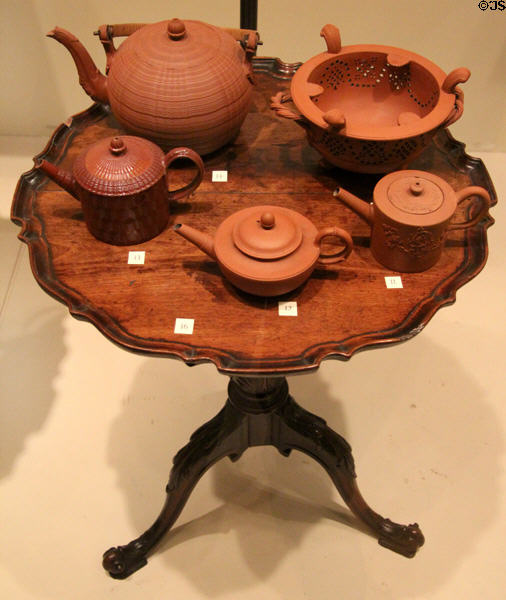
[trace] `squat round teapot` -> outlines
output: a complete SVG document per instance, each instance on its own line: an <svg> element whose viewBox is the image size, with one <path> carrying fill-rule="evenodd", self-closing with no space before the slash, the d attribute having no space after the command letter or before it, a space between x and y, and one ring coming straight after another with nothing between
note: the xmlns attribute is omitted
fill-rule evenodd
<svg viewBox="0 0 506 600"><path fill-rule="evenodd" d="M233 214L223 221L217 230L214 238L184 224L175 224L174 231L196 245L217 262L224 276L238 288L249 293L261 296L277 296L293 290L306 281L318 263L326 265L344 260L351 252L353 245L352 237L344 230L336 227L328 227L318 230L306 217L295 211L283 207L268 205L263 205L244 209ZM324 238L335 237L340 245L345 246L341 250L328 254L321 249Z"/></svg>
<svg viewBox="0 0 506 600"><path fill-rule="evenodd" d="M428 172L413 170L404 170L391 173L379 180L373 191L373 203L369 204L340 187L334 191L334 196L349 206L371 225L371 251L378 262L393 270L401 272L421 272L433 266L441 256L447 232L451 230L464 229L474 226L484 217L490 206L490 196L484 188L476 186L469 186L457 192L443 179ZM479 196L481 203L480 209L474 216L459 222L452 221L458 205L471 196Z"/></svg>
<svg viewBox="0 0 506 600"><path fill-rule="evenodd" d="M202 155L212 152L233 139L237 134L248 112L252 91L251 58L256 49L257 33L249 30L226 30L198 21L174 19L151 24L102 25L97 32L107 54L107 76L100 73L86 49L76 37L64 29L56 27L47 34L63 44L70 52L75 62L82 87L95 100L110 105L115 118L129 132L152 140L164 148L189 146ZM112 40L115 36L130 36L116 49ZM243 42L245 50L234 39L233 35Z"/></svg>

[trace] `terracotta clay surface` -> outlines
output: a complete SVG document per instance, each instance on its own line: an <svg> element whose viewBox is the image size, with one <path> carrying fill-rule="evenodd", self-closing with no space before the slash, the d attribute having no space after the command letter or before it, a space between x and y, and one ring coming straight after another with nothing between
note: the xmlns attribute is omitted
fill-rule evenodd
<svg viewBox="0 0 506 600"><path fill-rule="evenodd" d="M339 30L334 25L327 25L320 31L327 44L327 50L304 63L293 77L289 94L277 94L272 100L272 108L282 117L292 119L306 130L309 143L318 150L329 163L355 172L372 173L384 173L398 168L414 158L426 147L437 130L446 127L461 117L463 110L463 93L456 85L469 79L470 73L467 68L458 68L447 75L436 65L422 56L394 47L365 44L341 47ZM283 104L291 99L300 113L295 113Z"/></svg>
<svg viewBox="0 0 506 600"><path fill-rule="evenodd" d="M487 228L494 222L488 215L474 227L449 232L440 261L429 271L402 274L403 289L386 289L385 277L396 274L371 258L369 224L331 196L337 184L370 202L377 177L321 168L319 154L306 143L303 130L277 118L269 108L269 98L288 86L294 67L272 59L254 59L256 86L251 110L234 144L206 160L205 179L190 199L171 203L172 221L190 224L200 231L215 231L228 215L248 207L263 204L279 205L295 210L319 225L336 223L352 234L355 249L345 262L316 268L304 285L281 298L297 302L298 316L293 318L279 316L278 298L260 298L242 292L223 278L217 263L169 229L134 249L146 251L145 265L127 265L128 248L101 244L87 230L79 203L35 169L21 176L12 207L12 219L21 226L20 238L28 244L33 272L40 286L67 305L72 315L93 323L107 338L132 351L182 359L190 364L212 361L222 373L263 374L304 372L316 369L324 358L348 359L357 350L403 341L420 332L439 308L455 301L456 290L477 274L485 264L487 253ZM462 146L441 129L410 168L439 174L455 191L474 184L486 188L495 204L493 186L482 162L466 155ZM97 140L118 134L121 128L106 106L98 104L59 127L40 156L69 170L82 148ZM193 335L174 334L175 318L194 319ZM212 182L211 171L228 170L228 182ZM176 186L185 171L171 170L172 183ZM465 205L458 206L456 220L465 218Z"/></svg>
<svg viewBox="0 0 506 600"><path fill-rule="evenodd" d="M252 87L250 59L256 47L256 32L239 31L244 37L245 52L229 32L199 21L172 19L149 25L135 24L100 27L98 32L107 54L107 77L100 73L86 50L76 37L64 29L57 27L47 34L67 47L75 61L81 85L93 99L109 104L118 121L126 131L151 139L166 149L178 146L189 146L202 155L210 153L232 140L238 133L250 106ZM116 49L113 43L113 36L130 36Z"/></svg>
<svg viewBox="0 0 506 600"><path fill-rule="evenodd" d="M340 262L349 256L353 247L352 237L341 228L329 227L318 230L311 221L296 211L282 207L270 205L263 205L246 208L231 215L219 225L214 238L185 224L175 224L174 231L200 248L216 261L225 277L240 289L249 293L261 296L276 296L290 292L304 283L313 271L317 263L328 264ZM322 248L322 243L325 238L334 238L342 248L334 252L325 252Z"/></svg>
<svg viewBox="0 0 506 600"><path fill-rule="evenodd" d="M382 178L374 188L372 206L341 188L337 188L333 195L349 206L370 223L372 229L371 236L371 250L378 262L391 269L402 272L420 272L432 267L440 259L448 232L458 229L473 227L485 217L490 206L490 196L487 190L478 186L467 186L456 193L444 179L427 172L412 170L405 170L392 173ZM479 200L479 208L463 220L456 223L453 219L459 204L475 197Z"/></svg>
<svg viewBox="0 0 506 600"><path fill-rule="evenodd" d="M35 159L36 167L81 202L85 222L90 232L98 239L107 243L118 245L138 244L153 238L166 228L169 216L169 199L181 199L186 197L198 187L203 178L204 166L199 155L189 148L174 148L165 155L160 148L150 141L134 136L115 136L105 138L84 149L77 157L69 171L58 167L44 159ZM167 168L178 159L188 159L196 165L197 172L190 183L178 189L168 191Z"/></svg>

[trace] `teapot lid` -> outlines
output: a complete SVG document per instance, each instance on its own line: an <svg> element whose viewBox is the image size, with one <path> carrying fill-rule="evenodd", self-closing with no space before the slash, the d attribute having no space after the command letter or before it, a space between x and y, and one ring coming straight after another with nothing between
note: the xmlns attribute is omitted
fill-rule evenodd
<svg viewBox="0 0 506 600"><path fill-rule="evenodd" d="M73 166L73 173L76 180L81 187L94 194L108 196L117 196L137 193L149 188L165 174L164 155L161 149L153 143L145 139L134 136L125 136L108 137L92 145L78 156Z"/></svg>
<svg viewBox="0 0 506 600"><path fill-rule="evenodd" d="M240 217L235 224L232 231L233 242L240 251L251 257L259 259L278 259L290 254L300 246L302 239L302 231L298 223L294 220L289 212L281 210L274 206L261 206L237 213Z"/></svg>
<svg viewBox="0 0 506 600"><path fill-rule="evenodd" d="M189 89L200 85L199 94L205 86L230 85L235 81L234 72L228 69L238 61L241 51L232 36L221 28L196 20L183 20L174 18L146 25L137 30L120 45L117 51L122 60L114 59L111 66L117 77L120 70L127 78L135 71L137 77L136 82L144 89L149 82L149 90L155 85L163 90L169 89L174 82L179 86Z"/></svg>
<svg viewBox="0 0 506 600"><path fill-rule="evenodd" d="M441 178L428 172L412 170L404 170L388 174L379 181L374 190L374 199L375 207L389 217L397 222L413 225L428 226L443 222L452 217L456 207L455 193L449 184Z"/></svg>

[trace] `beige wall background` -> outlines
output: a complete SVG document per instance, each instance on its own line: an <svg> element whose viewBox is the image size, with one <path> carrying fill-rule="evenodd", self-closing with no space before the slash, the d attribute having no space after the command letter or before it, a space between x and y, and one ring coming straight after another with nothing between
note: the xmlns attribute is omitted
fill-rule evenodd
<svg viewBox="0 0 506 600"><path fill-rule="evenodd" d="M471 70L471 79L461 87L465 90L465 108L463 118L451 127L454 137L466 143L468 150L506 151L506 10L480 10L477 0L259 0L258 28L264 43L258 54L279 57L288 62L304 61L326 48L318 33L324 24L332 23L340 27L343 44L374 43L396 46L416 52L432 60L446 72L463 65ZM61 121L90 105L90 100L79 85L73 62L66 49L44 35L56 25L67 28L82 41L101 70L105 63L103 49L93 33L101 23L152 22L174 17L202 20L217 25L235 27L239 25L239 0L188 0L183 2L168 0L83 0L77 3L66 0L0 0L0 135L49 135Z"/></svg>

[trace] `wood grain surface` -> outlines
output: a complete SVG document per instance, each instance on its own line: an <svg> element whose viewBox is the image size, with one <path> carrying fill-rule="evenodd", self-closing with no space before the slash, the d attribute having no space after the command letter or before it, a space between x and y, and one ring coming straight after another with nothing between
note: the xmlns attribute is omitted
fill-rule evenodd
<svg viewBox="0 0 506 600"><path fill-rule="evenodd" d="M34 169L20 176L12 207L12 220L22 227L19 238L28 244L33 273L39 284L50 294L67 305L73 316L88 320L113 342L135 352L180 358L191 364L210 360L225 374L284 374L315 369L323 358L348 359L358 349L405 341L420 331L439 308L454 301L457 289L478 273L486 262L487 251L486 230L494 221L488 216L468 231L450 233L439 264L424 273L401 274L403 289L386 289L385 276L398 275L384 268L370 256L368 225L331 196L337 184L370 201L378 176L358 175L321 165L320 156L306 143L304 129L276 117L269 107L270 96L289 87L289 79L297 65L287 65L275 59L259 58L254 60L257 81L252 108L235 143L205 158L206 171L203 183L189 200L171 203L169 225L157 238L136 246L117 247L97 241L86 228L79 202ZM281 298L262 299L240 292L222 278L217 264L171 230L175 222L186 223L212 235L221 221L234 211L258 204L276 204L302 212L319 227L337 225L350 231L356 247L346 262L318 268L302 287ZM69 169L77 155L93 141L122 132L106 107L96 104L58 127L40 156ZM464 146L442 130L427 150L407 168L425 169L446 179L455 190L471 184L484 186L496 202L493 186L482 162L465 154ZM177 186L193 177L193 167L183 164L170 172L171 184ZM278 300L297 301L298 317L283 317L278 315ZM193 335L174 334L175 318L194 319ZM127 265L129 250L144 250L145 265ZM212 182L213 170L227 170L228 182Z"/></svg>

